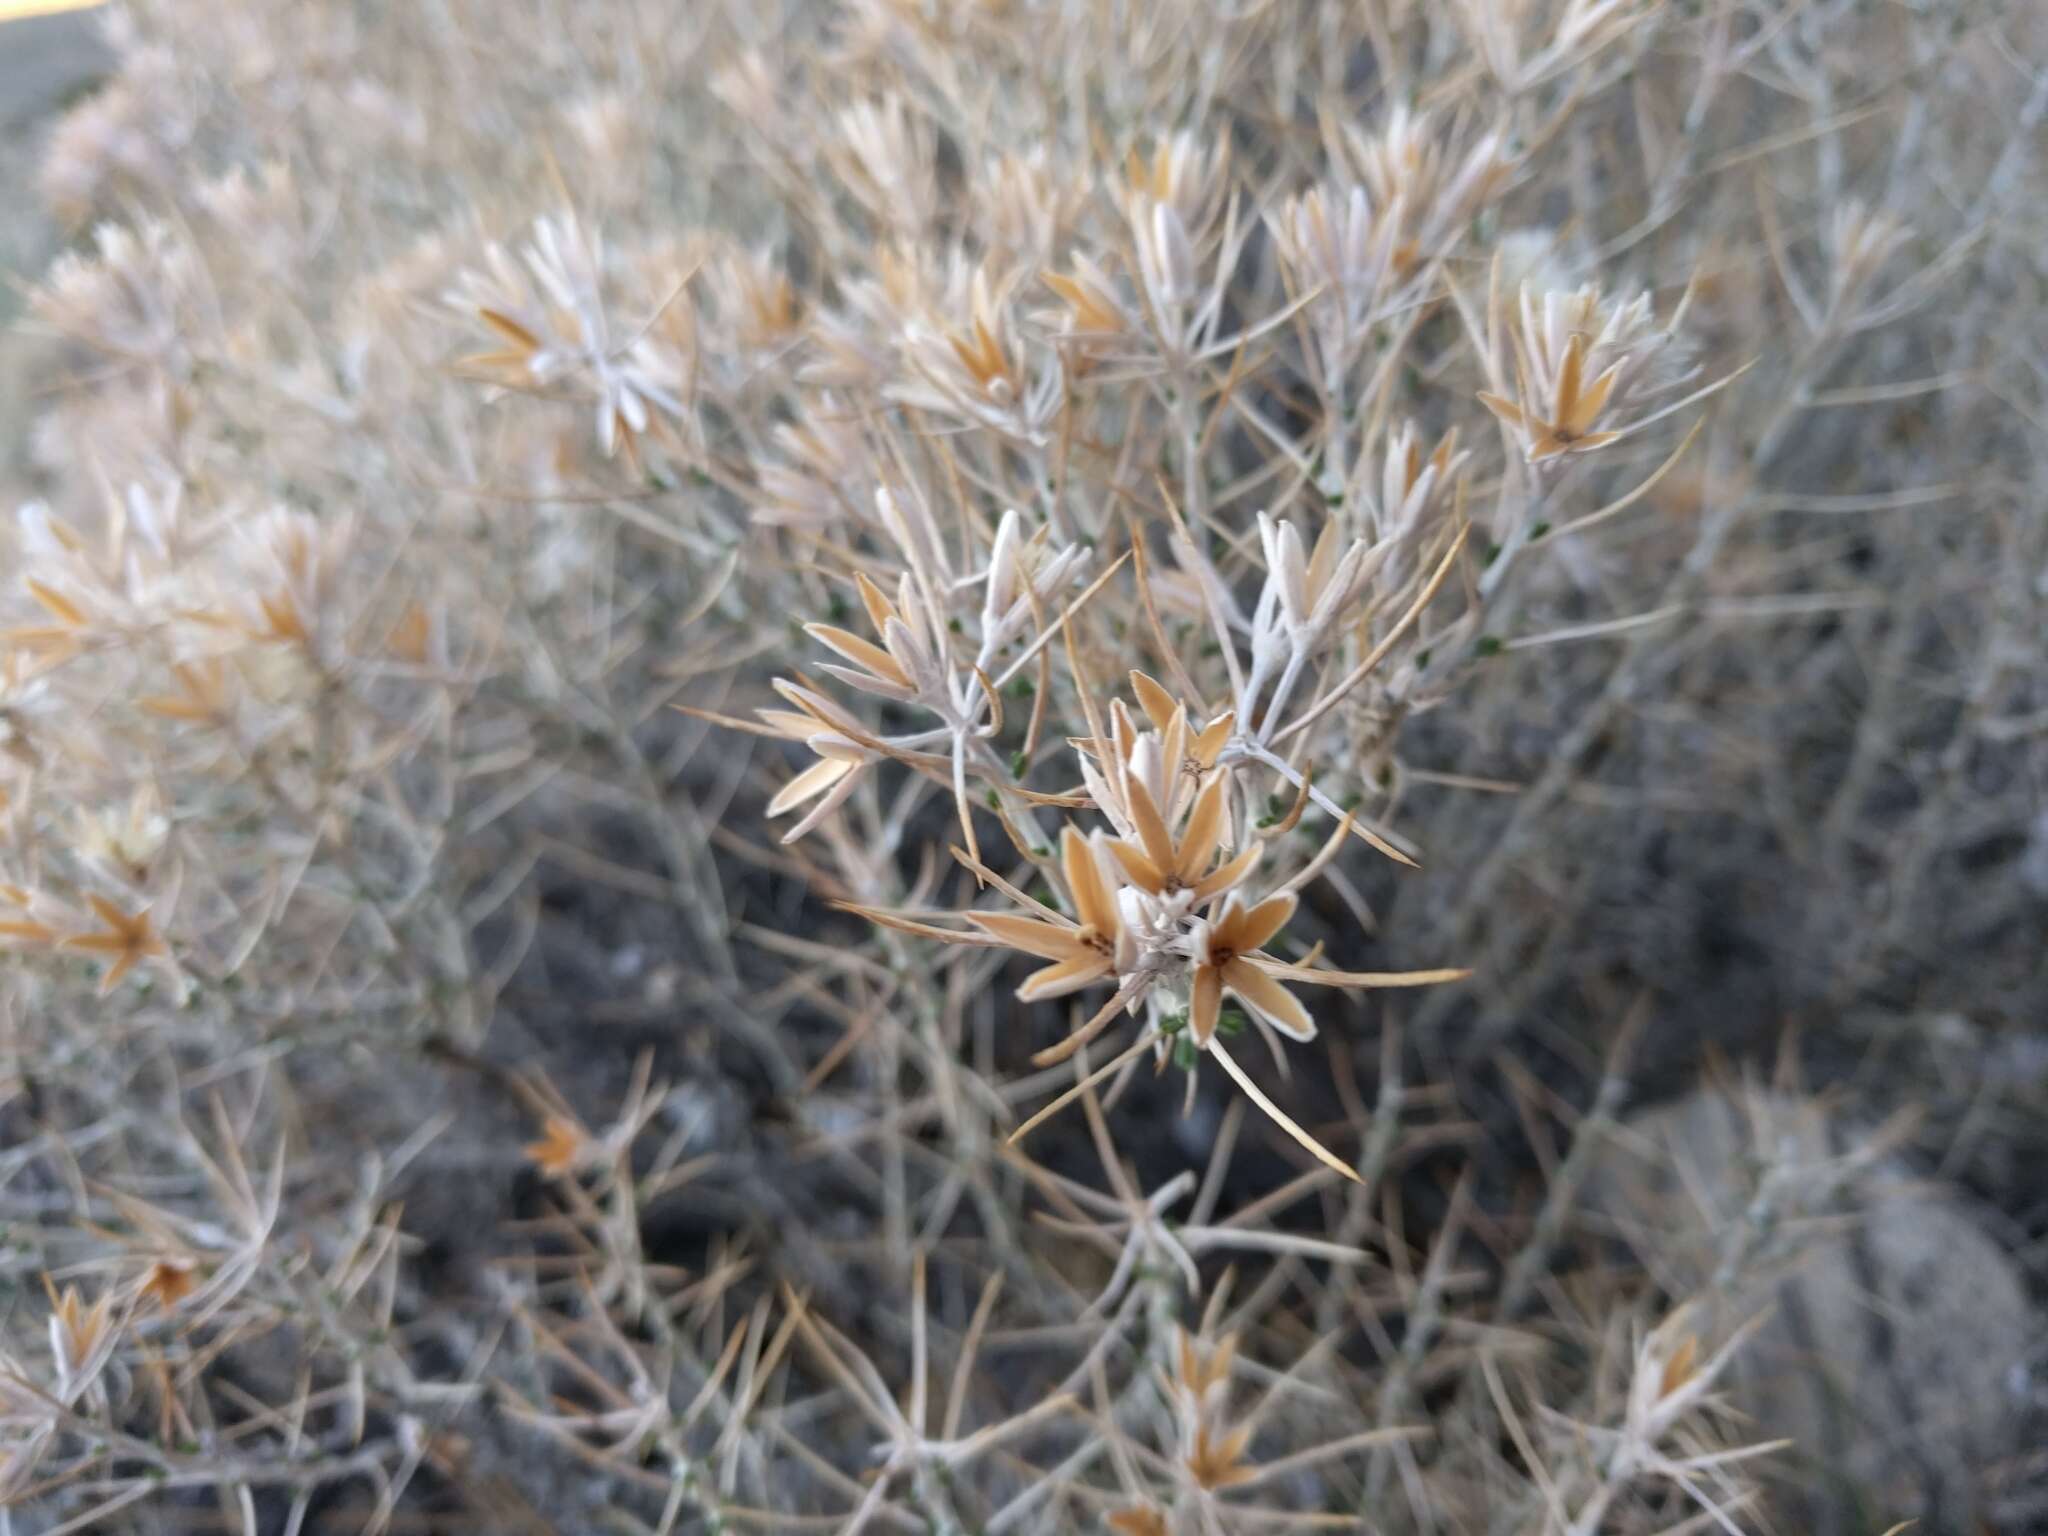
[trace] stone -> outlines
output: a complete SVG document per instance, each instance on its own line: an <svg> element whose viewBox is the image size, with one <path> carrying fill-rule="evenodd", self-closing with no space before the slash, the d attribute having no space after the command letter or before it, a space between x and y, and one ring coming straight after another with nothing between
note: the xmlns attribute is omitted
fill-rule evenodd
<svg viewBox="0 0 2048 1536"><path fill-rule="evenodd" d="M1817 1536L1872 1536L1910 1518L1922 1534L1975 1532L2002 1463L2020 1452L2028 1397L2027 1364L2044 1335L2014 1261L1951 1194L1914 1180L1899 1161L1862 1153L1815 1101L1754 1090L1734 1094L1705 1091L1630 1118L1589 1177L1582 1208L1590 1225L1628 1243L1662 1289L1675 1299L1700 1298L1720 1337L1759 1311L1771 1314L1730 1371L1730 1401L1755 1422L1750 1438L1794 1441L1766 1476L1779 1525Z"/></svg>

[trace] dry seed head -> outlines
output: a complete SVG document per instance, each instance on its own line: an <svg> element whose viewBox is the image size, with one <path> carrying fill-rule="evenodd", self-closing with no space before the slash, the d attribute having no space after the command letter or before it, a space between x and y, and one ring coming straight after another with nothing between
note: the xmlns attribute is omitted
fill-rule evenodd
<svg viewBox="0 0 2048 1536"><path fill-rule="evenodd" d="M1053 358L1044 356L1033 374L1011 317L1012 281L994 276L988 266L975 266L967 276L965 297L944 318L910 321L900 342L904 374L887 392L895 401L949 418L988 427L1029 447L1043 446L1048 427L1064 399L1063 378Z"/></svg>
<svg viewBox="0 0 2048 1536"><path fill-rule="evenodd" d="M1446 254L1502 189L1511 169L1504 133L1496 130L1479 134L1456 161L1428 115L1396 105L1376 134L1347 125L1344 140L1350 162L1392 232L1387 239L1388 259L1394 272L1403 279L1422 265Z"/></svg>
<svg viewBox="0 0 2048 1536"><path fill-rule="evenodd" d="M587 1165L599 1149L597 1143L572 1119L564 1115L552 1114L545 1117L542 1137L527 1144L524 1150L529 1161L544 1175L551 1178L562 1178Z"/></svg>
<svg viewBox="0 0 2048 1536"><path fill-rule="evenodd" d="M1071 272L1044 271L1043 282L1061 302L1060 310L1041 316L1041 322L1058 329L1075 370L1084 373L1100 361L1118 355L1127 346L1136 345L1129 336L1132 326L1114 281L1086 254L1076 253L1071 259Z"/></svg>
<svg viewBox="0 0 2048 1536"><path fill-rule="evenodd" d="M921 237L932 224L935 195L934 166L936 153L930 123L899 95L891 94L880 99L853 103L836 115L835 135L828 149L846 185L881 229L900 237Z"/></svg>
<svg viewBox="0 0 2048 1536"><path fill-rule="evenodd" d="M88 895L87 901L100 925L98 929L66 935L60 947L101 957L105 965L100 984L101 995L107 994L138 965L151 960L162 962L161 968L175 978L175 965L169 959L169 947L155 928L150 910L146 905L130 913L99 895Z"/></svg>
<svg viewBox="0 0 2048 1536"><path fill-rule="evenodd" d="M1310 1041L1316 1034L1315 1024L1297 998L1261 967L1264 947L1273 941L1294 913L1297 900L1291 895L1278 895L1247 905L1235 891L1226 897L1215 920L1195 919L1189 938L1189 954L1194 966L1190 997L1189 1027L1197 1047L1208 1048L1216 1032L1223 997L1235 997L1262 1022L1297 1041Z"/></svg>
<svg viewBox="0 0 2048 1536"><path fill-rule="evenodd" d="M1064 230L1071 226L1088 189L1067 178L1045 145L1035 145L1023 153L1008 152L990 158L973 187L982 247L1007 263L1023 267L1038 266L1050 260Z"/></svg>
<svg viewBox="0 0 2048 1536"><path fill-rule="evenodd" d="M139 1284L137 1294L166 1312L174 1309L196 1290L199 1282L197 1266L187 1260L159 1259L152 1263Z"/></svg>
<svg viewBox="0 0 2048 1536"><path fill-rule="evenodd" d="M1026 979L1016 994L1022 1001L1033 1002L1061 997L1104 980L1116 980L1132 958L1098 838L1085 837L1069 824L1061 830L1062 868L1075 916L1071 920L1048 910L1039 916L970 912L965 915L971 926L1013 948L1052 962Z"/></svg>
<svg viewBox="0 0 2048 1536"><path fill-rule="evenodd" d="M91 252L71 251L60 257L30 301L36 315L57 330L112 355L148 365L171 379L185 379L191 367L191 343L206 332L199 260L185 239L163 223L148 219L134 227L105 222L95 227Z"/></svg>
<svg viewBox="0 0 2048 1536"><path fill-rule="evenodd" d="M799 336L804 316L794 285L771 249L763 247L750 250L731 248L711 266L709 287L718 313L739 353L746 358L779 352Z"/></svg>
<svg viewBox="0 0 2048 1536"><path fill-rule="evenodd" d="M78 833L75 847L80 856L107 875L137 888L147 884L150 871L169 836L170 822L163 809L161 795L153 782L138 785L125 806L92 812L81 807L77 814Z"/></svg>
<svg viewBox="0 0 2048 1536"><path fill-rule="evenodd" d="M1147 153L1134 145L1127 154L1123 170L1123 203L1134 224L1140 209L1163 205L1170 209L1185 238L1196 241L1206 237L1221 206L1228 177L1230 155L1227 140L1207 144L1191 130L1183 130L1154 143Z"/></svg>
<svg viewBox="0 0 2048 1536"><path fill-rule="evenodd" d="M1511 353L1515 392L1511 399L1496 390L1480 391L1479 400L1515 434L1529 463L1537 464L1591 451L1612 442L1629 423L1623 419L1630 405L1666 390L1692 375L1684 369L1685 355L1671 330L1656 330L1647 294L1619 302L1606 300L1595 284L1568 293L1521 288L1509 334L1489 333L1486 351L1491 377L1501 379Z"/></svg>
<svg viewBox="0 0 2048 1536"><path fill-rule="evenodd" d="M1398 301L1389 286L1400 277L1395 268L1394 221L1376 215L1363 187L1318 186L1267 212L1266 223L1290 291L1305 300L1308 332L1314 339L1315 362L1325 392L1335 394L1374 334L1374 319Z"/></svg>
<svg viewBox="0 0 2048 1536"><path fill-rule="evenodd" d="M96 1380L120 1339L113 1315L114 1293L107 1291L88 1307L77 1286L68 1286L58 1293L46 1278L53 1310L47 1326L56 1374L57 1396L67 1405L76 1401Z"/></svg>

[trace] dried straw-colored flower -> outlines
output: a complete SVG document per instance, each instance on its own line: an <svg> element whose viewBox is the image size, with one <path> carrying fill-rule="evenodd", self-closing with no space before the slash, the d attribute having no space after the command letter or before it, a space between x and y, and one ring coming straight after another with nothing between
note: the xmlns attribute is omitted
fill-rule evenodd
<svg viewBox="0 0 2048 1536"><path fill-rule="evenodd" d="M1016 995L1026 1002L1060 997L1096 982L1116 977L1120 951L1127 953L1117 903L1103 872L1098 839L1086 837L1069 824L1061 832L1062 865L1076 913L1074 920L1041 905L1034 906L1035 916L976 912L965 913L968 922L1012 948L1054 962L1026 979Z"/></svg>
<svg viewBox="0 0 2048 1536"><path fill-rule="evenodd" d="M198 1272L196 1266L189 1262L159 1258L151 1264L138 1287L138 1295L154 1303L162 1310L170 1311L198 1288Z"/></svg>
<svg viewBox="0 0 2048 1536"><path fill-rule="evenodd" d="M86 899L103 926L96 931L66 936L61 947L106 957L109 963L100 983L100 993L105 996L139 963L168 956L168 946L155 929L148 905L130 914L102 896L90 895Z"/></svg>
<svg viewBox="0 0 2048 1536"><path fill-rule="evenodd" d="M566 1115L550 1114L544 1118L542 1136L523 1147L526 1158L544 1175L551 1178L564 1178L587 1163L596 1147L594 1140L578 1123Z"/></svg>
<svg viewBox="0 0 2048 1536"><path fill-rule="evenodd" d="M1274 896L1247 907L1234 892L1225 898L1221 912L1212 920L1196 918L1190 946L1194 961L1189 1026L1196 1044L1207 1049L1215 1036L1223 996L1234 996L1273 1028L1301 1042L1315 1038L1315 1024L1298 1000L1264 968L1280 964L1261 951L1279 933L1296 910L1297 900L1292 894Z"/></svg>

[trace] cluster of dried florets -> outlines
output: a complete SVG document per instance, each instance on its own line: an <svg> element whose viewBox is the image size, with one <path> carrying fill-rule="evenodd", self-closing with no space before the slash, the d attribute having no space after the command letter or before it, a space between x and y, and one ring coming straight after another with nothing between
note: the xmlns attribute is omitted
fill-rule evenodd
<svg viewBox="0 0 2048 1536"><path fill-rule="evenodd" d="M446 301L455 314L480 320L499 344L494 350L464 358L462 367L474 377L504 389L581 395L593 408L598 440L607 458L621 448L636 457L636 444L658 426L685 419L686 359L656 331L659 314L631 338L614 341L603 293L605 267L601 243L571 215L538 219L517 263L498 245L488 247L482 269L465 271Z"/></svg>
<svg viewBox="0 0 2048 1536"><path fill-rule="evenodd" d="M784 840L798 839L841 806L876 765L892 761L951 789L964 846L955 851L981 884L995 886L1017 910L964 912L959 929L856 903L853 908L890 927L955 944L1009 947L1051 962L1019 988L1024 1001L1053 999L1102 983L1114 995L1038 1063L1047 1066L1076 1054L1125 1011L1145 1020L1137 1040L1083 1083L1124 1066L1149 1044L1159 1059L1208 1051L1316 1155L1347 1171L1274 1108L1217 1040L1225 995L1242 1003L1261 1034L1312 1040L1315 1023L1286 983L1365 989L1453 980L1459 971L1355 973L1271 955L1301 890L1354 834L1403 863L1408 857L1317 788L1290 739L1304 736L1373 673L1441 585L1463 538L1454 536L1390 596L1406 610L1379 622L1377 643L1341 676L1332 677L1337 647L1356 630L1374 633L1367 589L1412 530L1414 506L1397 533L1337 549L1337 523L1327 521L1310 557L1291 522L1258 519L1267 576L1249 616L1239 611L1223 578L1185 536L1179 540L1230 677L1235 706L1206 719L1144 671L1131 671L1138 715L1120 698L1098 708L1071 635L1062 646L1068 685L1057 693L1079 711L1088 733L1071 738L1079 787L1050 792L1027 787L1055 692L1049 656L1124 562L1110 566L1069 599L1091 562L1088 550L1055 540L1048 524L1027 538L1014 508L998 520L984 571L957 576L940 528L923 503L881 492L876 507L902 566L893 600L860 568L853 575L872 639L836 624L811 623L807 633L839 658L821 669L840 684L897 707L904 729L872 728L810 678L777 680L791 710L762 710L759 729L804 742L819 759L775 796L771 816L808 808ZM985 863L974 823L978 804L993 812L1017 852L1063 890L1066 912L1035 898ZM1335 827L1320 849L1294 860L1292 834L1310 804L1331 812ZM1034 704L1019 747L1004 755L1005 693L1022 677ZM1092 807L1109 825L1087 832L1071 817L1049 834L1041 818ZM1407 487L1411 496L1451 467L1448 443Z"/></svg>
<svg viewBox="0 0 2048 1536"><path fill-rule="evenodd" d="M176 799L163 780L181 772L233 781L256 763L293 756L309 739L305 706L343 645L333 583L346 529L280 510L228 524L195 518L175 482L153 491L138 483L106 496L95 523L80 527L33 503L20 514L16 543L28 566L21 583L37 609L35 620L0 633L7 650L6 694L0 705L7 759L0 771L0 810L12 835L0 858L6 877L0 935L15 951L96 956L103 995L145 963L182 991L189 980L164 937L176 927L222 916L214 890L188 888L192 856L219 828L180 829ZM157 742L176 754L175 768L158 758ZM78 711L87 698L101 701L89 717Z"/></svg>
<svg viewBox="0 0 2048 1536"><path fill-rule="evenodd" d="M956 926L870 900L872 858L841 859L852 909L897 930L959 946L1012 948L1050 962L1019 988L1024 1001L1053 1000L1100 984L1111 995L1035 1063L1050 1067L1081 1051L1125 1012L1144 1021L1135 1039L1054 1102L1129 1066L1148 1045L1159 1063L1209 1054L1317 1158L1350 1171L1275 1107L1217 1038L1224 1022L1306 1042L1316 1026L1292 985L1364 989L1455 980L1461 971L1347 972L1296 942L1292 959L1275 953L1303 888L1333 863L1351 836L1408 865L1414 844L1365 808L1393 782L1399 719L1442 698L1460 663L1487 652L1479 625L1507 567L1562 488L1548 461L1618 442L1620 412L1638 428L1718 387L1656 406L1692 376L1676 324L1653 328L1646 300L1609 304L1596 288L1521 297L1514 343L1518 398L1475 390L1546 478L1501 499L1489 561L1472 555L1471 455L1452 426L1431 445L1413 418L1385 431L1353 429L1357 406L1380 421L1400 394L1392 367L1415 335L1415 313L1447 304L1442 255L1506 170L1494 138L1471 150L1464 171L1440 187L1437 147L1405 116L1355 150L1386 203L1351 195L1339 230L1316 192L1291 205L1274 233L1286 289L1244 287L1222 160L1183 138L1129 163L1123 201L1136 297L1119 297L1107 254L1044 277L1069 307L1032 369L1063 388L1023 387L1018 338L980 268L969 281L963 329L941 335L914 309L899 318L897 358L916 388L835 373L840 467L888 466L867 517L838 520L850 543L824 545L857 595L866 633L838 621L807 624L829 681L887 707L877 724L823 681L801 674L775 681L785 704L746 728L804 743L817 758L770 801L771 817L801 811L785 842L824 825L890 762L950 792L964 866L1010 908L958 912ZM1274 461L1250 480L1291 473L1296 516L1253 510L1248 548L1209 486L1213 440L1232 418ZM1129 456L1101 490L1133 501L1120 530L1058 479L1065 447L1112 422L1128 444L1147 440L1181 473L1182 497ZM1297 317L1305 321L1301 366L1331 415L1292 438L1270 417L1279 364L1244 362L1246 347ZM941 499L1043 458L1027 497L988 524L970 503L942 515ZM1498 381L1502 263L1495 260L1489 317L1474 322L1483 382ZM936 452L898 435L901 408L959 418ZM991 868L975 822L989 812L1034 874ZM889 358L888 324L859 347L860 320L840 314L831 347ZM785 525L799 470L763 469L770 520ZM1098 696L1097 670L1128 670L1136 702ZM1041 783L1060 736L1076 754L1063 786ZM1255 315L1263 301L1275 312L1218 341L1218 317ZM1385 354L1361 384L1355 367L1375 331ZM1194 252L1215 250L1215 280L1198 293ZM1294 836L1310 811L1330 822L1319 844ZM819 457L823 426L784 439ZM899 801L884 836L899 838L913 800ZM1027 398L1044 407L1028 424L1007 413ZM1031 700L1021 730L1005 698ZM1058 418L1060 452L1040 430Z"/></svg>

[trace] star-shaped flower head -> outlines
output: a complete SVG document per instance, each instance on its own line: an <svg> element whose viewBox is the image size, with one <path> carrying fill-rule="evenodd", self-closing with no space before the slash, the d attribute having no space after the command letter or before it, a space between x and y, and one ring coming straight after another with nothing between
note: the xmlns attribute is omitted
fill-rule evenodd
<svg viewBox="0 0 2048 1536"><path fill-rule="evenodd" d="M549 1113L544 1117L541 1137L523 1146L525 1156L541 1174L549 1178L563 1178L591 1164L602 1155L602 1144L571 1116L560 1113Z"/></svg>
<svg viewBox="0 0 2048 1536"><path fill-rule="evenodd" d="M1314 1039L1317 1027L1297 998L1262 969L1259 962L1281 963L1259 953L1284 927L1296 909L1297 899L1291 894L1276 895L1248 907L1233 893L1213 920L1196 919L1191 939L1195 967L1189 1021L1194 1042L1205 1049L1215 1034L1223 995L1233 995L1266 1023L1297 1041Z"/></svg>
<svg viewBox="0 0 2048 1536"><path fill-rule="evenodd" d="M1154 728L1141 732L1121 699L1111 702L1107 738L1074 738L1085 785L1096 805L1126 840L1141 839L1140 812L1133 809L1134 791L1141 790L1154 818L1170 824L1181 816L1193 792L1215 768L1234 727L1234 715L1227 713L1196 730L1185 708L1154 681L1134 671L1139 700Z"/></svg>
<svg viewBox="0 0 2048 1536"><path fill-rule="evenodd" d="M104 926L100 931L65 938L62 947L109 956L110 964L101 981L100 994L106 996L140 961L168 956L168 947L154 929L147 905L131 915L104 898L93 894L87 900Z"/></svg>
<svg viewBox="0 0 2048 1536"><path fill-rule="evenodd" d="M862 691L903 703L943 692L941 674L931 637L931 624L907 576L901 584L897 601L893 602L862 572L855 577L868 617L882 644L878 645L840 627L825 623L806 624L806 632L854 666L826 665L825 671Z"/></svg>
<svg viewBox="0 0 2048 1536"><path fill-rule="evenodd" d="M1115 978L1123 932L1113 891L1104 877L1098 843L1069 825L1061 830L1062 865L1077 917L1072 920L1041 906L1042 917L1007 913L970 912L964 915L971 924L1008 946L1052 962L1026 979L1016 995L1026 1002L1064 996L1093 983Z"/></svg>
<svg viewBox="0 0 2048 1536"><path fill-rule="evenodd" d="M1136 839L1115 838L1108 846L1132 884L1154 895L1168 896L1186 893L1196 905L1232 887L1256 862L1261 848L1255 842L1220 866L1210 869L1223 835L1225 819L1224 780L1215 777L1199 791L1178 839L1172 834L1141 780L1131 780L1129 807L1138 834Z"/></svg>
<svg viewBox="0 0 2048 1536"><path fill-rule="evenodd" d="M1588 384L1584 377L1586 337L1576 330L1566 340L1546 407L1537 402L1543 391L1524 368L1521 374L1522 404L1485 391L1477 397L1493 414L1520 433L1526 457L1533 463L1570 453L1590 451L1616 439L1618 432L1592 430L1605 409L1622 366L1617 361Z"/></svg>

